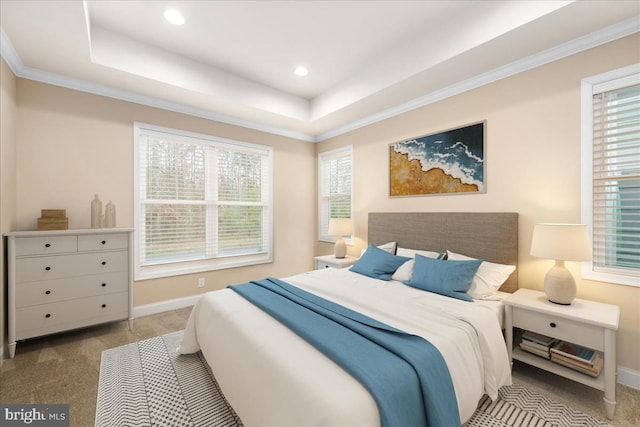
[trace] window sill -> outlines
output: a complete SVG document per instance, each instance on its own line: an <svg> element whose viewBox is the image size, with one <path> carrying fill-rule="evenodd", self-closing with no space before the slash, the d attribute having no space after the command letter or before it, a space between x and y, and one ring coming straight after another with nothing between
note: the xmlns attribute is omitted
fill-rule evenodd
<svg viewBox="0 0 640 427"><path fill-rule="evenodd" d="M273 261L270 254L258 254L254 255L247 255L240 257L230 257L169 264L162 264L146 266L137 266L136 268L134 280L138 281L198 273L206 271L210 271L228 269L270 263Z"/></svg>
<svg viewBox="0 0 640 427"><path fill-rule="evenodd" d="M604 282L627 286L640 287L640 274L632 275L618 274L610 272L599 272L593 271L590 263L584 263L582 269L582 273L581 275L582 279L596 281Z"/></svg>

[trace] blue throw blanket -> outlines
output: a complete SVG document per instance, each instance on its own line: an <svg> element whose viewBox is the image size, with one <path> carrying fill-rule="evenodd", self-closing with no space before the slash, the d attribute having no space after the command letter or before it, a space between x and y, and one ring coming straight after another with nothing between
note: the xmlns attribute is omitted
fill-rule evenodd
<svg viewBox="0 0 640 427"><path fill-rule="evenodd" d="M236 292L281 322L330 358L357 379L373 396L378 406L383 427L398 427L425 426L438 427L461 426L454 387L445 362L439 351L430 343L422 338L402 331L302 290L275 278L266 279L229 287Z"/></svg>

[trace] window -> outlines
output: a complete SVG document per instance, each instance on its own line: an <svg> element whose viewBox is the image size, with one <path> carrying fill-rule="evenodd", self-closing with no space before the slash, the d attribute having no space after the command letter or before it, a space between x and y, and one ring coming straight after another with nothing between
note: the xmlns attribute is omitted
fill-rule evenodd
<svg viewBox="0 0 640 427"><path fill-rule="evenodd" d="M593 249L593 260L583 264L583 278L640 286L640 63L636 65L582 80L583 125L582 148L583 157L582 208L583 221L590 226Z"/></svg>
<svg viewBox="0 0 640 427"><path fill-rule="evenodd" d="M328 236L329 219L334 218L352 218L352 145L342 148L322 153L318 157L319 206L319 240L327 242L336 242L337 236ZM345 241L350 242L350 236L345 236Z"/></svg>
<svg viewBox="0 0 640 427"><path fill-rule="evenodd" d="M159 277L269 262L272 257L272 148L138 123L134 123L135 155L135 250L136 279Z"/></svg>

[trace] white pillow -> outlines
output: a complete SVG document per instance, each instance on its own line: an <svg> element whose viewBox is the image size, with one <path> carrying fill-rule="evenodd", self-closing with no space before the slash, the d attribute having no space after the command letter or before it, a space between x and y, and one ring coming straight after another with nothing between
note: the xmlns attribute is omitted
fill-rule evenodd
<svg viewBox="0 0 640 427"><path fill-rule="evenodd" d="M377 246L378 248L395 255L396 249L396 243L395 241L393 242L389 242L382 245ZM366 248L362 248L360 256L362 256L366 250Z"/></svg>
<svg viewBox="0 0 640 427"><path fill-rule="evenodd" d="M415 263L415 259L410 259L412 260L407 261L398 268L392 276L392 280L402 281L406 281L410 280L413 274L414 267ZM418 250L409 249L403 248L397 248L397 252L396 255L406 257L415 258L415 254L419 254L429 258L438 259L443 255L437 252Z"/></svg>
<svg viewBox="0 0 640 427"><path fill-rule="evenodd" d="M428 251L422 250L417 250L398 247L395 255L415 258L416 253L426 257L435 259L439 258L441 254L437 252Z"/></svg>
<svg viewBox="0 0 640 427"><path fill-rule="evenodd" d="M467 292L473 299L482 299L495 294L502 285L509 277L516 267L511 265L507 265L483 261L474 276L471 287ZM476 259L459 254L447 250L448 260L471 260Z"/></svg>

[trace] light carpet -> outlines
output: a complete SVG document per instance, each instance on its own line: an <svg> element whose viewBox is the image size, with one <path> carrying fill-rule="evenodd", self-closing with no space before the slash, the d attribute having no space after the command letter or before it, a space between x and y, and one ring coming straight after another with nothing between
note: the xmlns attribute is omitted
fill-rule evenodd
<svg viewBox="0 0 640 427"><path fill-rule="evenodd" d="M176 351L182 335L181 331L107 350L102 353L95 423L98 427L137 426L195 427L200 426L223 427L239 427L243 424L226 400L202 354L180 355ZM487 396L481 400L477 410L464 427L504 427L509 426L524 427L533 426L540 427L611 426L519 385L501 388L498 399L493 403Z"/></svg>

